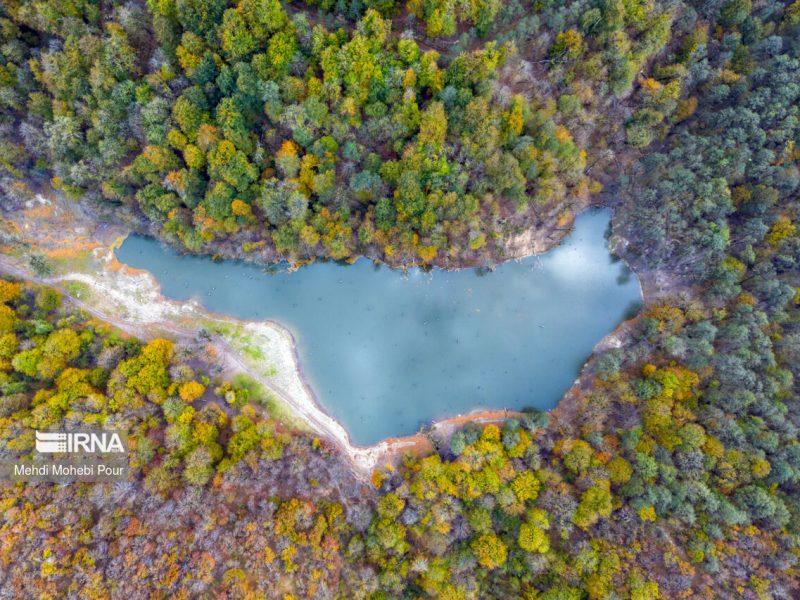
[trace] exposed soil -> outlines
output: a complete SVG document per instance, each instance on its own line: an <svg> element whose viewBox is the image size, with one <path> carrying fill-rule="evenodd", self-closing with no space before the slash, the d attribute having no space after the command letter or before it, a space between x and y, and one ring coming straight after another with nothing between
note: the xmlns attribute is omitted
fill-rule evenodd
<svg viewBox="0 0 800 600"><path fill-rule="evenodd" d="M500 422L521 413L505 410L477 411L438 421L416 435L387 439L368 447L352 444L345 429L320 406L302 375L291 332L270 321L246 322L206 311L195 302L175 302L162 297L157 281L148 273L127 267L116 260L112 251L130 231L126 226L99 222L88 206L52 195L48 198L40 197L15 211L6 213L0 227L0 241L3 245L0 261L0 271L16 277L32 280L58 288L68 300L90 314L132 335L145 339L164 336L188 342L196 341L201 330L210 337L209 344L224 377L243 374L259 384L287 412L278 416L293 426L311 429L329 444L342 450L362 481L376 468L395 463L406 453L425 454L445 445L454 431L467 422L487 423ZM557 229L532 229L509 243L515 259L545 251L560 241L571 230L572 216ZM571 399L589 384L586 367L553 412L553 418L559 422L570 423ZM617 330L599 342L595 351L620 344L629 324L624 322ZM31 267L30 256L44 256L51 272L37 274ZM664 286L658 284L658 274L653 274L642 282L659 296ZM257 348L258 359L252 358L251 348Z"/></svg>

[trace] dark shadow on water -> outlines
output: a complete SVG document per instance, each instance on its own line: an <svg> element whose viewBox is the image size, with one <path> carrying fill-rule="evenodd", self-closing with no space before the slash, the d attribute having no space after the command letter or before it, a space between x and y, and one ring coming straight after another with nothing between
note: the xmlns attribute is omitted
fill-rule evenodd
<svg viewBox="0 0 800 600"><path fill-rule="evenodd" d="M293 332L303 373L323 406L344 424L355 443L368 444L387 437L414 433L418 425L481 408L513 410L520 406L550 409L570 386L597 342L617 326L624 310L625 318L635 315L641 306L635 274L612 262L602 237L609 211L576 217L575 231L557 248L540 256L505 263L494 270L485 266L449 271L416 268L396 269L371 261L367 264L318 261L291 271L285 262L262 267L244 260L215 263L133 236L117 251L118 260L151 271L162 284L163 295L177 299L197 297L206 308L243 319L273 319ZM261 273L281 276L270 279Z"/></svg>
<svg viewBox="0 0 800 600"><path fill-rule="evenodd" d="M617 285L624 285L630 282L632 278L632 272L626 268L621 271L619 275L616 279Z"/></svg>
<svg viewBox="0 0 800 600"><path fill-rule="evenodd" d="M574 367L574 371L579 374L584 366L587 362L591 356L591 353L585 355L582 359L578 359L573 363Z"/></svg>
<svg viewBox="0 0 800 600"><path fill-rule="evenodd" d="M626 308L623 314L623 320L629 320L637 316L641 309L643 305L641 301L634 301L629 304Z"/></svg>
<svg viewBox="0 0 800 600"><path fill-rule="evenodd" d="M261 269L262 273L272 276L277 275L286 271L285 267L282 268L278 265L270 265Z"/></svg>

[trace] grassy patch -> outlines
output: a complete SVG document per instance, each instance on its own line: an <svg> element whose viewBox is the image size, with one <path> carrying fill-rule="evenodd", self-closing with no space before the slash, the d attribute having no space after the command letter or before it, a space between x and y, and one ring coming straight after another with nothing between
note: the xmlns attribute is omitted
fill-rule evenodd
<svg viewBox="0 0 800 600"><path fill-rule="evenodd" d="M64 287L68 294L77 299L82 300L86 300L90 298L91 292L90 286L89 286L82 282L76 281L69 281L65 283Z"/></svg>
<svg viewBox="0 0 800 600"><path fill-rule="evenodd" d="M228 322L217 322L206 322L206 328L210 331L225 338L235 350L252 363L255 363L261 373L268 377L273 377L277 375L277 369L274 364L264 365L267 357L261 345L254 340L254 337L246 332L244 327Z"/></svg>
<svg viewBox="0 0 800 600"><path fill-rule="evenodd" d="M237 374L232 380L236 387L248 391L248 401L265 408L272 417L296 429L307 430L309 429L305 422L294 413L289 406L259 382L247 375L243 374Z"/></svg>

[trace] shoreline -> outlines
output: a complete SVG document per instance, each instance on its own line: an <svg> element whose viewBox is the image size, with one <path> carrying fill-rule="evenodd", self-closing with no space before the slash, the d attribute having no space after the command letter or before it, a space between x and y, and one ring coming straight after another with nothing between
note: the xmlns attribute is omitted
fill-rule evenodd
<svg viewBox="0 0 800 600"><path fill-rule="evenodd" d="M194 338L200 330L209 326L214 335L211 342L219 352L224 369L232 374L241 373L252 379L288 409L292 416L342 450L358 475L367 478L374 469L396 461L403 452L433 452L432 435L446 440L456 426L469 422L491 423L523 414L516 410L481 408L433 421L413 434L387 438L370 445L354 444L343 425L327 411L315 394L302 368L297 344L293 332L274 320L242 320L208 310L195 300L179 301L166 298L157 279L147 271L136 269L120 262L114 252L133 230L124 226L96 223L81 212L79 203L65 206L61 198L39 198L28 207L4 216L24 238L30 224L25 219L31 217L46 235L25 242L34 249L60 258L66 272L39 278L10 254L0 254L0 268L15 276L56 287L78 307L120 329L138 337L151 338L163 333L186 339ZM280 366L276 373L267 373L248 361L246 354L235 345L244 337L245 343L255 340L257 348ZM574 381L548 413L555 412L580 383L585 368L598 349L625 325L625 320L596 344ZM77 219L76 233L87 232L86 236L66 234L62 220ZM72 281L89 288L90 299L84 299L68 287ZM574 226L575 214L569 224L545 252L557 247ZM541 253L536 251L509 257L503 261L519 260ZM89 262L85 272L74 270L82 258ZM48 232L55 236L54 244L47 248ZM644 284L640 279L639 286L645 304ZM70 256L70 247L77 248L75 256ZM48 224L55 230L47 232ZM225 334L222 329L233 329Z"/></svg>
<svg viewBox="0 0 800 600"><path fill-rule="evenodd" d="M453 262L448 258L438 258L429 263L419 262L414 260L390 262L370 248L363 253L338 260L316 255L293 262L288 258L266 251L241 254L232 249L233 240L250 241L236 238L221 242L217 248L210 248L193 251L176 241L160 238L153 227L141 218L130 214L124 220L114 219L114 226L125 229L131 234L154 239L179 254L242 263L266 269L284 267L290 272L317 262L331 262L349 265L364 260L395 271L406 272L412 269L454 271L465 269L493 269L505 263L548 252L558 246L572 231L576 218L588 210L612 208L599 201L585 200L570 206L565 216L559 217L549 214L544 222L530 226L511 234L498 245L496 252L489 256L467 258L463 257Z"/></svg>
<svg viewBox="0 0 800 600"><path fill-rule="evenodd" d="M245 374L272 394L313 432L326 439L343 452L362 479L366 479L374 469L394 461L402 451L433 451L433 446L422 430L409 435L386 438L372 445L363 445L352 442L349 434L341 423L328 413L313 391L302 369L295 339L291 331L273 320L243 320L207 310L193 300L182 302L164 297L157 281L149 272L130 267L118 261L112 252L116 243L125 238L124 234L116 237L112 243L99 245L93 252L109 273L131 281L147 294L147 307L127 294L125 287L115 290L99 277L79 272L69 272L48 277L38 277L7 254L0 254L0 270L9 275L58 289L67 301L91 315L129 334L145 339L164 334L175 338L191 339L207 323L230 325L263 334L268 331L280 336L291 355L292 374L302 387L302 394L291 393L252 367L222 334L215 333L212 343L220 350L219 354L228 372ZM123 305L135 318L112 316L107 308L78 297L68 289L69 282L79 282L111 302L124 296L127 300ZM432 432L468 421L501 421L514 411L504 410L477 409L468 413L438 420L429 425ZM181 322L188 319L194 326Z"/></svg>
<svg viewBox="0 0 800 600"><path fill-rule="evenodd" d="M509 409L476 408L468 412L438 419L410 434L385 438L373 444L361 444L353 442L348 431L325 407L315 393L303 370L294 334L280 323L271 319L257 320L243 320L209 310L192 300L184 302L170 299L162 295L160 285L151 273L120 263L113 254L108 266L118 272L127 272L149 279L158 293L158 302L172 306L180 312L197 311L203 316L192 315L191 318L236 325L252 329L269 328L285 339L294 360L294 374L302 385L304 394L300 399L287 393L246 364L224 338L220 337L213 342L225 347L222 354L232 371L246 374L278 397L296 416L301 418L313 431L326 437L342 450L356 467L368 474L378 467L380 459L392 459L394 454L402 450L424 446L433 451L433 447L423 430L436 432L469 422L491 423L503 421L512 416L521 416L522 412ZM152 337L158 331L165 331L178 336L191 336L192 332L188 328L176 326L171 322L160 319L143 328L131 327L91 307L87 303L76 299L62 288L62 292L81 308L121 329L146 337ZM48 286L72 280L79 280L90 285L97 284L92 278L79 273L72 273L41 281Z"/></svg>

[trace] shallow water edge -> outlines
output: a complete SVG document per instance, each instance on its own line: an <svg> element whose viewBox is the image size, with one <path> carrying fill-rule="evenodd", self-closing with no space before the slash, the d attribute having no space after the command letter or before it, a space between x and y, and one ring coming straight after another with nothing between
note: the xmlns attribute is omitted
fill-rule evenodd
<svg viewBox="0 0 800 600"><path fill-rule="evenodd" d="M580 214L575 229L560 246L544 254L502 264L490 272L469 270L423 272L418 269L400 272L361 261L349 266L319 262L291 272L280 270L269 275L253 265L182 255L151 239L131 235L116 252L118 260L153 274L165 296L178 301L192 301L211 311L239 319L276 322L293 334L305 379L322 407L344 425L353 440L362 445L420 430L421 425L478 409L552 408L570 386L597 342L613 329L641 303L641 289L635 276L608 252L605 234L611 216L607 209Z"/></svg>

